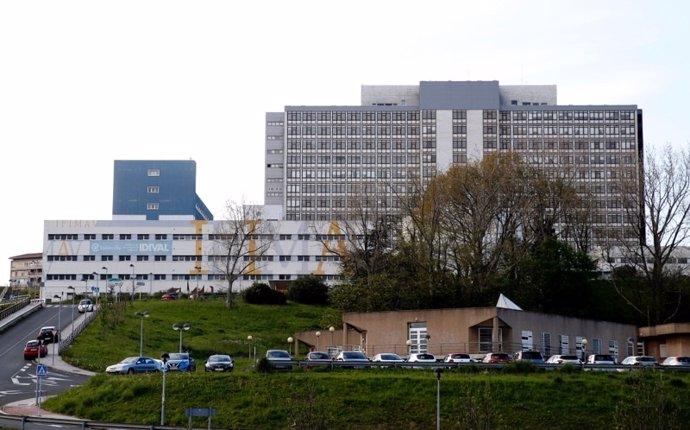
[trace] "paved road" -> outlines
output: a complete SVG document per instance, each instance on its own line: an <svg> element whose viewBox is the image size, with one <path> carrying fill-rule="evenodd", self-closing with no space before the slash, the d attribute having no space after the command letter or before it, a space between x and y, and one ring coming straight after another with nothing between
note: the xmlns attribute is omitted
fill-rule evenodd
<svg viewBox="0 0 690 430"><path fill-rule="evenodd" d="M23 355L23 349L27 341L35 338L41 326L51 325L60 326L62 334L66 335L71 332L72 317L74 309L74 318L78 321L81 316L71 304L60 306L54 305L39 309L19 321L0 334L0 343L3 347L0 353L0 403L3 407L4 412L22 415L36 415L40 413L36 407L37 387L37 362L24 360ZM82 385L90 377L88 372L79 371L64 363L58 355L56 345L52 344L48 346L48 356L41 359L40 364L47 365L47 375L41 379L41 390L42 398L60 393L74 386ZM10 404L16 404L18 407L11 407Z"/></svg>

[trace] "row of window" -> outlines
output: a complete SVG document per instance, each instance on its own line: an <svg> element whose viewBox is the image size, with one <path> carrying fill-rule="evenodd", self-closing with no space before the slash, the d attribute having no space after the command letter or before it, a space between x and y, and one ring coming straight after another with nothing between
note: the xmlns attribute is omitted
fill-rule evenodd
<svg viewBox="0 0 690 430"><path fill-rule="evenodd" d="M287 147L289 151L323 151L330 152L332 151L359 150L371 151L376 150L380 151L397 150L416 150L421 148L419 138L411 139L395 139L389 140L361 139L348 139L322 140L308 139L290 138L287 142Z"/></svg>
<svg viewBox="0 0 690 430"><path fill-rule="evenodd" d="M635 111L588 110L534 110L500 111L492 109L482 111L482 118L488 121L500 119L502 121L559 121L634 121L636 116ZM407 112L287 112L288 124L301 123L320 123L324 124L349 122L353 124L366 123L419 123L420 113L416 111ZM437 110L422 110L421 115L422 122L436 120ZM453 120L467 120L467 110L453 110L452 115ZM282 122L268 122L267 125L283 125Z"/></svg>
<svg viewBox="0 0 690 430"><path fill-rule="evenodd" d="M341 260L340 256L332 255L318 255L314 256L306 255L299 255L295 256L285 255L276 256L272 255L259 255L257 256L245 255L242 261L275 261L276 257L280 261L305 261L330 262L336 262ZM206 256L198 255L173 255L171 260L175 262L190 261L201 262L205 260L211 262L224 262L228 260L228 256L224 255L210 255ZM78 261L79 256L75 255L49 255L45 258L50 262L57 261ZM115 255L100 255L100 261L114 261ZM168 256L164 255L154 255L153 261L168 261ZM118 261L132 261L132 255L118 255ZM82 261L96 261L96 256L92 255L82 255ZM137 261L150 261L148 255L136 255Z"/></svg>
<svg viewBox="0 0 690 430"><path fill-rule="evenodd" d="M167 240L169 235L174 240L203 240L206 238L211 241L217 241L230 240L233 236L229 234L210 234L206 235L200 234L157 234L153 235L149 234L120 234L116 236L120 240L132 240L134 236L138 240L149 240L153 237L156 240ZM255 234L246 236L250 240L273 240L277 238L279 240L293 240L293 236L300 240L314 240L318 241L325 240L346 240L348 235L314 234L281 234L277 235L269 234ZM64 240L79 240L80 235L83 240L97 240L98 234L49 234L47 239L51 241ZM115 240L116 234L104 233L100 235L100 240ZM354 237L360 237L356 234Z"/></svg>
<svg viewBox="0 0 690 430"><path fill-rule="evenodd" d="M164 281L170 279L174 281L227 281L227 276L223 274L210 274L206 275L192 274L174 274L170 275L162 274L156 274L151 277L152 274L144 274L135 276L137 280L147 280ZM324 281L333 281L342 280L342 277L338 275L302 275L280 274L275 275L271 274L251 275L246 274L242 276L243 280L257 281L266 280L288 280L301 278L309 276L314 276ZM86 275L68 274L46 274L46 281L69 281L82 282L94 279L94 275L90 274ZM111 276L116 276L120 279L125 280L131 280L130 275L124 274L118 275L114 274ZM106 275L101 274L99 280L106 281Z"/></svg>

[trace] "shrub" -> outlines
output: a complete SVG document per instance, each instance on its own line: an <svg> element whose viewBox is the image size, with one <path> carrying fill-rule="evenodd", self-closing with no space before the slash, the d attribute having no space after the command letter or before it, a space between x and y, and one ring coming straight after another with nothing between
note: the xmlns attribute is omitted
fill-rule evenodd
<svg viewBox="0 0 690 430"><path fill-rule="evenodd" d="M512 374L524 374L535 373L540 370L537 366L530 362L524 361L515 361L504 366L501 370L503 373Z"/></svg>
<svg viewBox="0 0 690 430"><path fill-rule="evenodd" d="M273 371L273 367L269 361L266 357L262 357L257 361L256 370L257 372L262 373L269 373Z"/></svg>
<svg viewBox="0 0 690 430"><path fill-rule="evenodd" d="M324 305L328 304L329 298L328 300L329 289L327 285L318 278L311 276L298 279L291 284L288 290L288 299L298 303L316 305Z"/></svg>
<svg viewBox="0 0 690 430"><path fill-rule="evenodd" d="M252 286L242 292L242 297L245 302L253 304L283 305L287 302L285 295L270 288L267 284L261 283L254 283Z"/></svg>

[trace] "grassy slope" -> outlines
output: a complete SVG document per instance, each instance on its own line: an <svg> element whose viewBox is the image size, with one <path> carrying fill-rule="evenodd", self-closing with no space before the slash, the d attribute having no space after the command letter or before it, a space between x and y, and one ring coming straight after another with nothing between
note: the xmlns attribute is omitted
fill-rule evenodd
<svg viewBox="0 0 690 430"><path fill-rule="evenodd" d="M178 347L179 335L170 328L174 322L190 322L194 329L184 333L184 344L202 364L205 355L217 351L229 352L237 358L237 369L231 374L169 374L166 385L166 424L186 426L185 407L215 407L218 413L212 422L214 428L251 429L289 428L290 422L297 422L296 428L387 429L426 429L435 427L436 401L436 377L431 371L382 369L325 371L320 369L264 374L255 373L246 357L248 349L247 335L251 334L258 343L257 356L269 347L287 347L285 338L298 330L322 328L332 323L333 313L326 308L292 305L284 307L254 306L239 303L235 309L226 310L220 301L197 303L186 301L164 303L151 301L136 304L126 310L124 321L115 334L103 329L97 320L66 354L72 363L96 370L138 352L140 319L133 316L134 311L147 309L152 315L145 322L145 353L155 356ZM493 424L490 428L513 428L518 422L522 428L589 429L612 428L617 408L625 408L649 386L662 393L663 400L647 399L652 410L639 412L642 421L665 407L678 413L678 422L690 423L690 404L687 399L690 376L680 375L646 374L640 379L637 375L590 372L586 374L555 372L532 374L469 373L456 371L444 373L441 382L442 429L469 428L473 414ZM45 405L53 410L95 420L151 424L160 423L161 375L108 376L100 374L87 384L49 400ZM205 426L202 418L196 418L195 426Z"/></svg>

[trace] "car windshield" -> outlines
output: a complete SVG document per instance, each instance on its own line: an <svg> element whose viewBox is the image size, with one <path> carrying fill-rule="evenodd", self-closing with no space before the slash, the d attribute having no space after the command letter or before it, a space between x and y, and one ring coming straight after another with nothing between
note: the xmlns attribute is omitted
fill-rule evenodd
<svg viewBox="0 0 690 430"><path fill-rule="evenodd" d="M343 358L347 360L356 359L366 359L366 357L363 353L359 352L343 352Z"/></svg>
<svg viewBox="0 0 690 430"><path fill-rule="evenodd" d="M139 357L127 357L120 362L123 363L132 363L136 362Z"/></svg>
<svg viewBox="0 0 690 430"><path fill-rule="evenodd" d="M644 357L640 357L639 356L638 361L645 362L654 362L657 360L653 357L645 356Z"/></svg>
<svg viewBox="0 0 690 430"><path fill-rule="evenodd" d="M540 353L535 351L524 351L522 354L523 359L541 359L542 357Z"/></svg>
<svg viewBox="0 0 690 430"><path fill-rule="evenodd" d="M613 357L612 357L608 355L595 355L594 360L597 361L614 361Z"/></svg>
<svg viewBox="0 0 690 430"><path fill-rule="evenodd" d="M309 354L309 359L330 359L329 355L327 353L323 352L313 352Z"/></svg>
<svg viewBox="0 0 690 430"><path fill-rule="evenodd" d="M578 360L578 358L576 356L572 355L563 355L559 357L561 358L559 359L568 360Z"/></svg>
<svg viewBox="0 0 690 430"><path fill-rule="evenodd" d="M91 301L87 299L80 301L80 305L90 305L91 303Z"/></svg>
<svg viewBox="0 0 690 430"><path fill-rule="evenodd" d="M395 354L382 354L380 357L381 359L386 360L401 360L400 356L399 356Z"/></svg>
<svg viewBox="0 0 690 430"><path fill-rule="evenodd" d="M212 355L214 356L210 356L208 361L211 362L225 362L230 361L230 357L227 355Z"/></svg>
<svg viewBox="0 0 690 430"><path fill-rule="evenodd" d="M30 340L32 341L28 341L26 346L29 347L37 347L39 343L38 342L37 340Z"/></svg>
<svg viewBox="0 0 690 430"><path fill-rule="evenodd" d="M429 360L430 359L435 359L435 357L433 355L429 354L418 354L417 357L419 359Z"/></svg>
<svg viewBox="0 0 690 430"><path fill-rule="evenodd" d="M289 359L290 357L289 353L286 351L268 351L267 356L269 358L284 358Z"/></svg>
<svg viewBox="0 0 690 430"><path fill-rule="evenodd" d="M470 358L468 354L453 354L452 353L451 358L456 359L468 359Z"/></svg>
<svg viewBox="0 0 690 430"><path fill-rule="evenodd" d="M683 363L690 363L690 357L677 357L676 361Z"/></svg>
<svg viewBox="0 0 690 430"><path fill-rule="evenodd" d="M170 353L169 356L169 360L187 360L189 359L189 355L186 353Z"/></svg>

